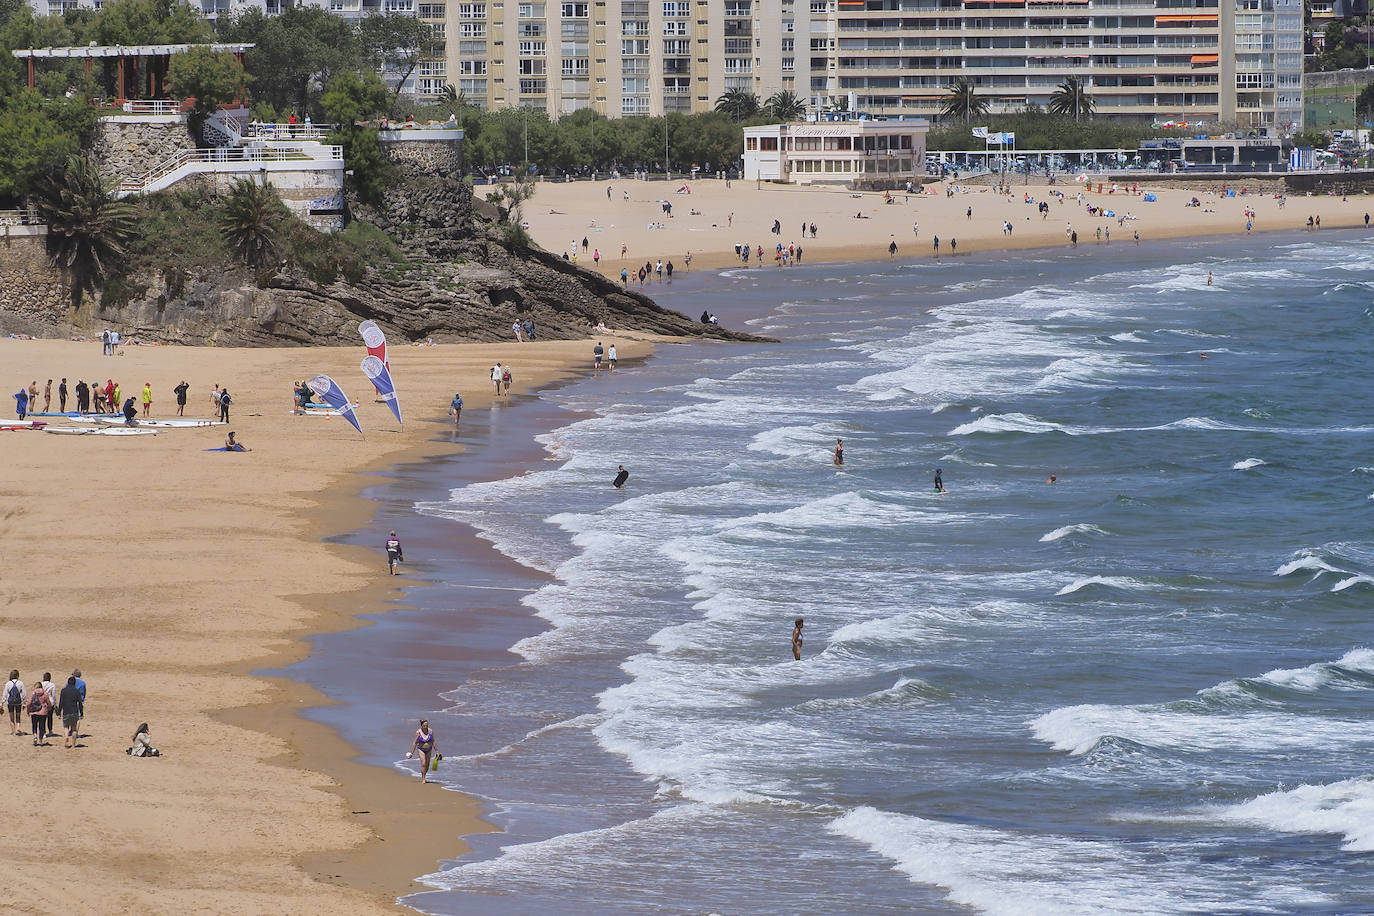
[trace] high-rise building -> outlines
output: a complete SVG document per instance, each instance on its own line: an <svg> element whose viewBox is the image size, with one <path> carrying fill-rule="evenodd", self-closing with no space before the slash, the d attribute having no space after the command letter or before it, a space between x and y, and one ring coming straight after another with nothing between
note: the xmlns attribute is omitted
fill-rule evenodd
<svg viewBox="0 0 1374 916"><path fill-rule="evenodd" d="M555 114L589 106L610 117L708 110L728 90L741 89L764 99L777 91L793 91L814 109L849 103L879 116L938 116L952 83L967 78L995 112L1046 105L1068 77L1077 78L1102 115L1229 125L1282 132L1297 129L1301 122L1302 0L599 0L560 2L510 2L502 0L450 3L450 29L462 29L458 41L449 43L449 69L467 98L490 107L526 104Z"/></svg>

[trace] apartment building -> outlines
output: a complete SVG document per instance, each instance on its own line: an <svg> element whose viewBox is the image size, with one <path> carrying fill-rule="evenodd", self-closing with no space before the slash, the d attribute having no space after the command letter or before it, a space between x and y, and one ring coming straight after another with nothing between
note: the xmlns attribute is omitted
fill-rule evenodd
<svg viewBox="0 0 1374 916"><path fill-rule="evenodd" d="M1236 124L1246 129L1295 130L1301 125L1302 0L610 0L449 2L450 31L459 32L449 44L449 70L468 99L490 107L521 105L545 109L554 115L589 106L610 117L707 110L729 89L743 89L764 98L780 90L792 90L817 110L851 98L859 109L891 118L938 116L951 82L970 79L995 112L1048 104L1058 85L1071 76L1083 81L1101 114L1159 120Z"/></svg>
<svg viewBox="0 0 1374 916"><path fill-rule="evenodd" d="M555 115L590 107L610 117L649 115L710 110L721 95L735 88L765 97L786 89L805 99L808 92L808 39L813 5L825 9L828 0L570 0L546 2L515 0L449 1L449 68L455 87L473 101L491 107L519 105L544 109Z"/></svg>

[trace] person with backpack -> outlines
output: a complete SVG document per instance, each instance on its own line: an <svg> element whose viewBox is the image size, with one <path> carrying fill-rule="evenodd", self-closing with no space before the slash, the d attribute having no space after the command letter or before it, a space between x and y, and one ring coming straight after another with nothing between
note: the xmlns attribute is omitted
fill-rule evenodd
<svg viewBox="0 0 1374 916"><path fill-rule="evenodd" d="M513 381L511 368L508 363L504 365L502 375L502 381L503 393L508 396L511 385Z"/></svg>
<svg viewBox="0 0 1374 916"><path fill-rule="evenodd" d="M41 684L34 687L28 698L26 708L30 716L34 746L46 746L46 731L47 717L53 706Z"/></svg>
<svg viewBox="0 0 1374 916"><path fill-rule="evenodd" d="M220 420L227 423L229 420L229 407L233 404L233 400L226 387L220 390L218 399L219 403L220 416Z"/></svg>
<svg viewBox="0 0 1374 916"><path fill-rule="evenodd" d="M21 729L25 692L25 685L19 678L19 672L15 669L10 672L9 678L3 690L4 701L6 706L12 735L24 735Z"/></svg>

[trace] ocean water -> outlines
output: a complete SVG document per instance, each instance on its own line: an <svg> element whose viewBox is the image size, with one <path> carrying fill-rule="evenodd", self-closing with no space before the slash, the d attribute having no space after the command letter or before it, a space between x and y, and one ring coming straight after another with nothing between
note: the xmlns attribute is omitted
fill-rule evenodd
<svg viewBox="0 0 1374 916"><path fill-rule="evenodd" d="M448 738L442 779L483 799L504 833L475 838L472 853L423 878L435 890L404 901L428 913L804 913L1358 913L1374 911L1374 458L1374 266L1365 237L1326 234L1138 247L1117 246L927 263L702 272L655 294L691 315L705 308L781 340L771 345L691 344L666 348L649 362L545 394L566 415L527 474L461 485L414 508L458 533L469 529L532 572L520 605L534 620L510 651L443 692L436 728ZM803 660L790 658L792 618L806 618ZM609 486L619 463L632 471L625 491ZM845 466L830 461L835 438L845 438Z"/></svg>

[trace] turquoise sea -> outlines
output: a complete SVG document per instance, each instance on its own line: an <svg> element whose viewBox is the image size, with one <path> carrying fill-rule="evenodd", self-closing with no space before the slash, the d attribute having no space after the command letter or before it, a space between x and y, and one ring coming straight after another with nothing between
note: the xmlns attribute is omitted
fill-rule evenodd
<svg viewBox="0 0 1374 916"><path fill-rule="evenodd" d="M475 838L472 853L423 878L435 890L404 901L428 913L1036 913L1360 913L1374 911L1374 526L1374 267L1365 235L1300 233L1215 241L1032 252L931 262L698 272L653 292L662 304L779 338L777 345L673 345L644 364L555 388L525 407L547 431L533 444L482 426L474 452L413 473L380 525L412 517L432 541L477 536L522 565L502 575L436 558L421 563L438 586L411 594L435 639L481 642L481 663L429 671L443 689L430 716L447 746L442 779L481 798L504 833ZM400 766L411 709L373 709L388 743L378 761ZM503 590L506 611L473 610L473 584ZM790 658L792 618L806 618L803 660ZM608 485L619 463L632 471L624 492ZM847 445L842 469L830 460L837 436ZM503 472L500 454L530 454ZM370 629L420 625L403 616Z"/></svg>

